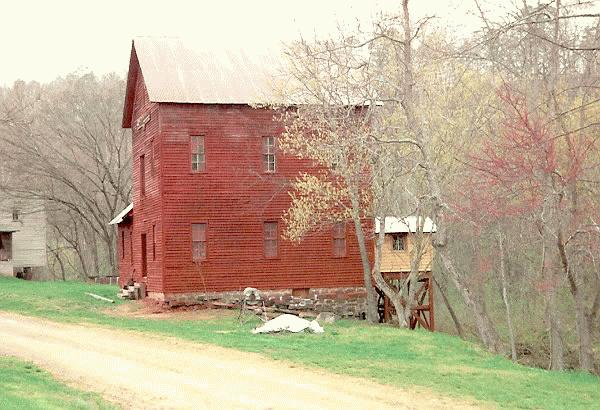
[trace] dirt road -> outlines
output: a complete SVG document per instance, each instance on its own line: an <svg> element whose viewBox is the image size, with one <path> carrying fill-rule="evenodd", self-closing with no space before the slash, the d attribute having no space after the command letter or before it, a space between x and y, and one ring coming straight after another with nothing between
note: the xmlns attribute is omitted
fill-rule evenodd
<svg viewBox="0 0 600 410"><path fill-rule="evenodd" d="M185 408L244 409L330 408L341 409L430 408L467 408L466 404L421 391L402 390L380 385L359 379L329 374L324 372L295 368L291 364L273 361L254 354L240 352L207 345L194 344L174 339L149 336L123 331L80 325L69 325L0 312L0 354L7 354L33 361L62 380L81 388L98 392L109 400L120 403L126 409L181 409Z"/></svg>

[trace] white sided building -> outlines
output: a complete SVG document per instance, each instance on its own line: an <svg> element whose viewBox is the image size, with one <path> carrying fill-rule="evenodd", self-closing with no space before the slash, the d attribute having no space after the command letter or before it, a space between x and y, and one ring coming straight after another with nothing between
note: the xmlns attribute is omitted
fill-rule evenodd
<svg viewBox="0 0 600 410"><path fill-rule="evenodd" d="M42 202L34 201L20 201L0 198L0 276L11 276L29 279L45 276L47 268L46 239L46 213Z"/></svg>

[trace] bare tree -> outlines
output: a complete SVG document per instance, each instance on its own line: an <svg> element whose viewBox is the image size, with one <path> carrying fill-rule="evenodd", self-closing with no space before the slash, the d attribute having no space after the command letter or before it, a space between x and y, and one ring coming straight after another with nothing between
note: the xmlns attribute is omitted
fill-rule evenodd
<svg viewBox="0 0 600 410"><path fill-rule="evenodd" d="M501 21L489 19L481 2L475 2L485 25L483 35L465 48L465 54L483 68L490 69L509 87L522 95L526 107L519 108L521 113L527 112L533 117L544 118L544 132L551 134L552 150L562 159L543 183L547 188L545 206L536 221L542 249L541 278L545 282L546 314L551 344L551 368L564 369L564 350L557 295L566 283L575 305L575 320L579 342L579 368L593 371L595 358L592 349L591 310L586 303L597 290L595 277L586 266L579 263L581 246L578 242L578 232L587 232L596 211L590 204L588 194L596 190L597 173L587 157L590 151L595 150L595 143L591 135L598 130L597 111L600 100L598 96L598 52L600 41L600 14L585 12L586 3L555 0L530 5L526 0ZM566 174L560 168L566 166L573 174Z"/></svg>
<svg viewBox="0 0 600 410"><path fill-rule="evenodd" d="M51 256L65 250L64 244L76 254L80 261L78 272L83 275L97 275L116 271L115 232L107 223L129 200L131 188L130 166L131 152L129 132L120 128L121 108L125 82L114 74L98 79L92 74L72 74L47 85L18 82L12 87L0 91L0 142L4 148L4 165L11 177L3 180L0 189L14 197L39 199L47 203L51 233L56 235ZM58 256L62 262L70 258Z"/></svg>

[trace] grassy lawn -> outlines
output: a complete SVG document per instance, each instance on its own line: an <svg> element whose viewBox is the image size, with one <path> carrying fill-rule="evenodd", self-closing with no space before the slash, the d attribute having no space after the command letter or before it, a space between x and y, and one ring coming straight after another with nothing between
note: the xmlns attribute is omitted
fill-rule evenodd
<svg viewBox="0 0 600 410"><path fill-rule="evenodd" d="M0 278L0 309L65 322L77 323L85 322L125 329L156 333L263 354L274 359L292 361L306 366L322 368L338 373L368 378L380 382L401 387L423 387L449 396L471 398L500 407L513 408L598 408L600 404L600 378L586 374L571 372L556 373L517 365L502 357L490 355L475 345L445 334L403 330L382 326L370 326L363 322L343 321L326 326L326 333L319 335L308 334L252 335L249 331L256 323L240 325L232 318L216 320L194 321L114 317L103 312L111 305L86 296L83 292L93 292L113 299L117 291L116 287L68 282L28 282L12 279Z"/></svg>
<svg viewBox="0 0 600 410"><path fill-rule="evenodd" d="M80 391L67 386L57 381L48 373L27 362L9 357L0 356L0 408L5 410L40 409L54 409L58 410L69 409L110 409L115 408L102 400L100 396L96 394Z"/></svg>

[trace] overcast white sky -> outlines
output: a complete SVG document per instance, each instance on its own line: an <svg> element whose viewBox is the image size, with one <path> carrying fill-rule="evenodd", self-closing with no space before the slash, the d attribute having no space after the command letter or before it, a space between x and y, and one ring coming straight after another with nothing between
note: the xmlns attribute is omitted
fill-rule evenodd
<svg viewBox="0 0 600 410"><path fill-rule="evenodd" d="M210 42L214 46L232 44L251 48L260 45L272 46L298 37L299 32L309 36L313 33L322 34L334 29L338 21L352 21L358 18L365 21L380 10L391 10L400 6L400 0L302 0L293 2L288 0L228 0L206 1L104 0L100 1L68 0L6 0L0 6L0 85L8 85L19 79L46 82L76 70L93 71L98 74L114 71L124 75L127 69L131 38L143 35L192 37L201 42ZM474 19L468 17L467 8L472 6L472 0L414 0L412 8L416 16L435 13L449 25L464 25L474 29Z"/></svg>

